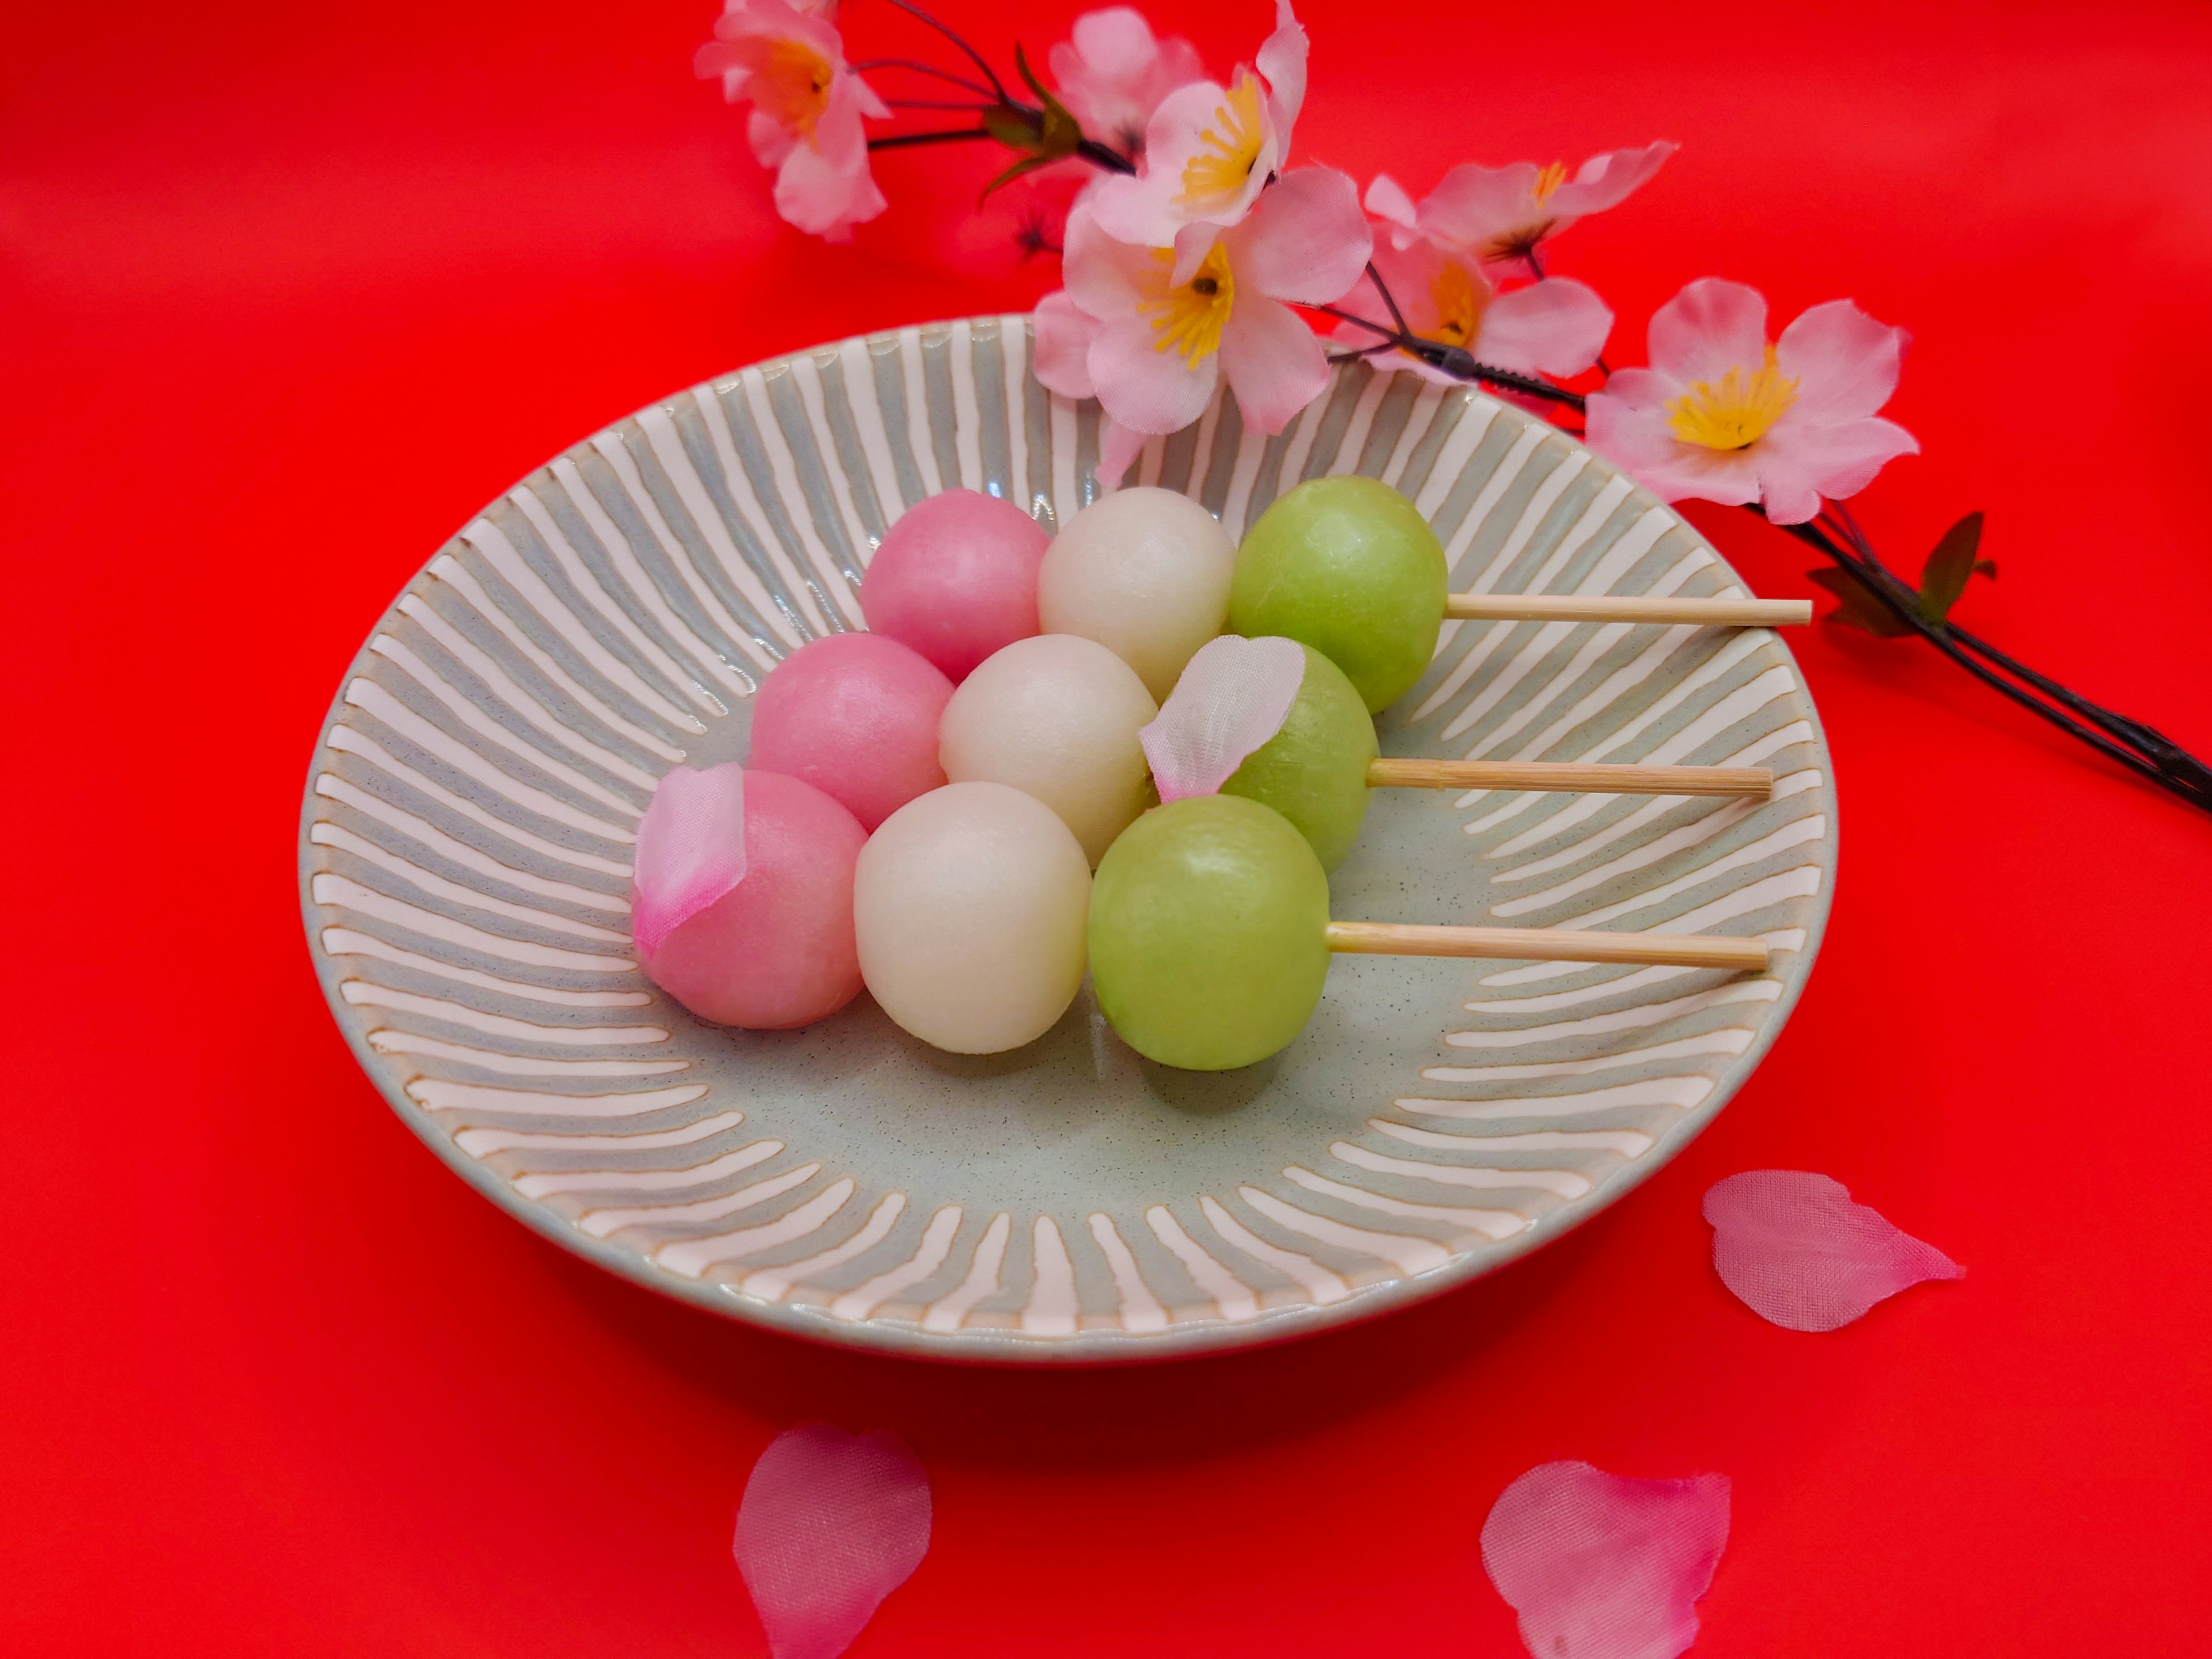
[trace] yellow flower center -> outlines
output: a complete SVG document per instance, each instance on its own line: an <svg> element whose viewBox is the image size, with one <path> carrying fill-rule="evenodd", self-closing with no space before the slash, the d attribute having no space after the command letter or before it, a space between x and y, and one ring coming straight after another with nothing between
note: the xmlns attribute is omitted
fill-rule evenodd
<svg viewBox="0 0 2212 1659"><path fill-rule="evenodd" d="M1452 345L1471 348L1479 332L1482 317L1491 296L1488 283L1474 276L1467 265L1456 260L1447 260L1432 279L1430 292L1437 315L1432 335Z"/></svg>
<svg viewBox="0 0 2212 1659"><path fill-rule="evenodd" d="M1262 96L1259 81L1248 70L1242 73L1214 113L1215 125L1200 132L1201 149L1184 163L1182 191L1175 204L1183 207L1198 206L1241 192L1257 162L1263 143Z"/></svg>
<svg viewBox="0 0 2212 1659"><path fill-rule="evenodd" d="M1681 441L1717 451L1741 450L1769 431L1796 399L1798 380L1778 374L1775 349L1768 345L1761 368L1747 378L1740 367L1731 367L1717 386L1705 382L1692 383L1684 396L1665 404L1671 429Z"/></svg>
<svg viewBox="0 0 2212 1659"><path fill-rule="evenodd" d="M1547 200L1567 179L1567 172L1564 162L1553 161L1541 169L1532 188L1532 196L1540 204Z"/></svg>
<svg viewBox="0 0 2212 1659"><path fill-rule="evenodd" d="M1144 302L1141 309L1152 313L1157 351L1178 350L1187 364L1194 365L1218 349L1221 335L1233 303L1234 279L1225 246L1217 240L1188 283L1164 289L1159 298ZM1171 264L1175 256L1170 249L1155 249L1153 257L1163 264Z"/></svg>
<svg viewBox="0 0 2212 1659"><path fill-rule="evenodd" d="M756 106L780 126L810 141L828 102L834 71L830 62L805 42L786 38L771 40L762 55L748 90Z"/></svg>

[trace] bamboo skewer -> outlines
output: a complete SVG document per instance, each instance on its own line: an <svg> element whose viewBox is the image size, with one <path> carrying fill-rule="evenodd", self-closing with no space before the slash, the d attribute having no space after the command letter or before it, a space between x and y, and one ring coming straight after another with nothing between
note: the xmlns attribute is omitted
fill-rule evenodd
<svg viewBox="0 0 2212 1659"><path fill-rule="evenodd" d="M1770 769L1599 763L1446 761L1385 757L1370 763L1366 777L1370 787L1505 790L1704 796L1735 796L1765 799L1770 797L1774 776Z"/></svg>
<svg viewBox="0 0 2212 1659"><path fill-rule="evenodd" d="M1329 950L1340 953L1662 965L1764 972L1769 966L1769 949L1763 940L1753 939L1384 923L1330 921L1325 932Z"/></svg>
<svg viewBox="0 0 2212 1659"><path fill-rule="evenodd" d="M1445 617L1462 620L1623 623L1744 627L1773 627L1808 623L1813 617L1811 601L1727 599L1620 598L1601 595L1569 595L1460 593L1447 595Z"/></svg>

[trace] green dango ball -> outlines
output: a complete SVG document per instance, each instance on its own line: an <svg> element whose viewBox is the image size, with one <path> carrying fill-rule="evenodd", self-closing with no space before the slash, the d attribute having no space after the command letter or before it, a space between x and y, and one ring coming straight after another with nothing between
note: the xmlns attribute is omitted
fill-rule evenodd
<svg viewBox="0 0 2212 1659"><path fill-rule="evenodd" d="M1190 1070L1220 1071L1250 1065L1283 1048L1299 1034L1318 1003L1329 964L1328 878L1306 838L1279 813L1251 799L1226 794L1191 797L1152 810L1116 839L1096 871L1087 924L1092 984L1103 1011L1125 1042L1155 1062Z"/></svg>
<svg viewBox="0 0 2212 1659"><path fill-rule="evenodd" d="M1305 836L1325 872L1334 870L1352 850L1364 819L1370 793L1367 773L1380 751L1374 724L1357 690L1340 669L1310 645L1304 647L1307 668L1297 695L1279 732L1249 757L1221 787L1222 792L1256 800L1279 812Z"/></svg>
<svg viewBox="0 0 2212 1659"><path fill-rule="evenodd" d="M1247 532L1234 568L1229 622L1231 631L1249 636L1280 634L1318 650L1344 672L1370 712L1378 712L1412 688L1433 658L1448 592L1448 568L1442 544L1414 504L1398 491L1374 479L1348 476L1310 479L1277 500Z"/></svg>

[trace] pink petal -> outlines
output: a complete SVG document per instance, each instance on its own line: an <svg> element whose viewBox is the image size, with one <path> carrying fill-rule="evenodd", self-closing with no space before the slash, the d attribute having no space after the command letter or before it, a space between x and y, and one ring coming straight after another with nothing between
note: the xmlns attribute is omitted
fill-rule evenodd
<svg viewBox="0 0 2212 1659"><path fill-rule="evenodd" d="M1209 641L1191 658L1157 717L1139 733L1163 804L1195 795L1214 794L1245 759L1279 732L1301 687L1307 666L1304 648L1288 638L1222 635Z"/></svg>
<svg viewBox="0 0 2212 1659"><path fill-rule="evenodd" d="M744 767L730 763L705 769L676 767L662 777L639 824L635 848L633 882L633 937L641 956L649 960L675 928L728 893L745 875Z"/></svg>
<svg viewBox="0 0 2212 1659"><path fill-rule="evenodd" d="M1291 0L1277 0L1277 27L1255 53L1255 64L1267 82L1275 116L1280 129L1278 163L1287 155L1291 129L1301 111L1306 90L1309 40L1305 30L1295 17Z"/></svg>
<svg viewBox="0 0 2212 1659"><path fill-rule="evenodd" d="M1784 330L1776 344L1778 371L1799 381L1791 413L1826 421L1875 416L1893 395L1899 374L1902 352L1909 337L1905 330L1879 324L1848 301L1838 300L1811 307Z"/></svg>
<svg viewBox="0 0 2212 1659"><path fill-rule="evenodd" d="M1480 1535L1484 1565L1503 1598L1516 1610L1523 1644L1536 1659L1673 1659L1691 1646L1698 1628L1693 1606L1709 1587L1729 1531L1730 1483L1724 1475L1707 1474L1680 1480L1638 1480L1608 1474L1581 1462L1539 1465L1510 1485L1493 1506Z"/></svg>
<svg viewBox="0 0 2212 1659"><path fill-rule="evenodd" d="M1588 445L1663 501L1692 497L1741 506L1761 499L1761 477L1756 446L1743 450L1717 451L1683 442L1671 433L1663 400L1680 394L1680 384L1652 370L1624 369L1614 372L1605 392L1590 394L1586 412Z"/></svg>
<svg viewBox="0 0 2212 1659"><path fill-rule="evenodd" d="M1048 57L1059 94L1089 136L1116 148L1141 152L1147 122L1167 92L1205 77L1195 48L1182 40L1158 40L1142 15L1130 8L1116 6L1083 14L1072 27L1072 41L1054 46Z"/></svg>
<svg viewBox="0 0 2212 1659"><path fill-rule="evenodd" d="M1474 349L1476 358L1493 367L1567 377L1590 368L1602 351L1612 326L1613 314L1595 292L1572 278L1547 278L1496 297L1485 310Z"/></svg>
<svg viewBox="0 0 2212 1659"><path fill-rule="evenodd" d="M1647 182L1679 146L1671 142L1659 141L1641 149L1613 150L1589 159L1578 170L1574 179L1557 188L1545 205L1561 218L1579 217L1614 206Z"/></svg>
<svg viewBox="0 0 2212 1659"><path fill-rule="evenodd" d="M1183 171L1188 160L1209 149L1203 135L1214 125L1216 110L1228 100L1228 90L1214 82L1203 81L1180 87L1163 100L1146 126L1145 166L1135 176L1118 175L1101 181L1092 199L1100 224L1117 240L1141 246L1167 246L1182 225L1197 218L1225 224L1241 219L1264 184L1264 167L1273 164L1267 155L1241 189L1224 198L1197 204L1182 203Z"/></svg>
<svg viewBox="0 0 2212 1659"><path fill-rule="evenodd" d="M1365 191L1364 204L1368 212L1392 226L1392 246L1401 250L1410 246L1419 236L1418 210L1408 192L1389 175L1377 175Z"/></svg>
<svg viewBox="0 0 2212 1659"><path fill-rule="evenodd" d="M1075 305L1065 291L1057 291L1039 301L1032 317L1035 337L1035 372L1038 380L1055 394L1075 400L1096 396L1086 359L1097 325Z"/></svg>
<svg viewBox="0 0 2212 1659"><path fill-rule="evenodd" d="M889 204L871 176L860 112L865 93L855 76L842 73L833 84L828 102L811 141L797 143L782 161L775 183L775 201L779 216L799 228L837 242L849 239L853 225L881 215Z"/></svg>
<svg viewBox="0 0 2212 1659"><path fill-rule="evenodd" d="M1818 512L1817 496L1844 500L1863 489L1889 460L1919 451L1917 441L1902 427L1877 416L1827 423L1794 421L1795 410L1751 448L1765 495L1768 516L1778 523L1802 522ZM1801 513L1808 491L1816 499Z"/></svg>
<svg viewBox="0 0 2212 1659"><path fill-rule="evenodd" d="M1225 360L1227 330L1223 350L1188 363L1178 350L1160 350L1152 320L1133 313L1101 324L1086 359L1100 404L1116 422L1146 434L1173 433L1197 420L1214 395ZM1231 327L1246 307L1240 305L1231 313ZM1256 307L1273 304L1261 299L1249 303Z"/></svg>
<svg viewBox="0 0 2212 1659"><path fill-rule="evenodd" d="M1450 169L1420 206L1420 222L1424 233L1463 248L1479 249L1549 216L1536 204L1533 191L1540 171L1534 163L1523 162L1495 168L1468 163Z"/></svg>
<svg viewBox="0 0 2212 1659"><path fill-rule="evenodd" d="M1766 343L1766 301L1758 291L1741 283L1705 277L1688 284L1655 313L1649 325L1647 356L1650 366L1686 384L1718 382L1730 368L1740 368L1748 375L1762 367Z"/></svg>
<svg viewBox="0 0 2212 1659"><path fill-rule="evenodd" d="M1065 233L1063 272L1068 298L1086 314L1101 319L1134 314L1139 304L1164 292L1165 270L1151 249L1119 240L1107 231L1094 210L1096 191L1071 208Z"/></svg>
<svg viewBox="0 0 2212 1659"><path fill-rule="evenodd" d="M1225 234L1240 297L1247 291L1299 303L1328 305L1340 299L1359 281L1374 245L1353 179L1335 169L1313 167L1291 170L1263 194L1247 222Z"/></svg>
<svg viewBox="0 0 2212 1659"><path fill-rule="evenodd" d="M1109 491L1120 487L1128 468L1140 454L1149 434L1122 425L1109 416L1102 414L1099 428L1100 459L1094 469L1094 477L1102 489Z"/></svg>
<svg viewBox="0 0 2212 1659"><path fill-rule="evenodd" d="M1152 28L1141 14L1131 7L1117 6L1085 13L1072 24L1072 43L1054 46L1050 55L1051 65L1063 88L1085 78L1121 83L1140 81L1156 60L1160 48Z"/></svg>
<svg viewBox="0 0 2212 1659"><path fill-rule="evenodd" d="M1326 351L1310 327L1287 307L1272 299L1238 297L1224 329L1218 359L1248 428L1269 436L1280 432L1296 415L1325 391L1330 379Z"/></svg>
<svg viewBox="0 0 2212 1659"><path fill-rule="evenodd" d="M1756 1313L1774 1324L1801 1331L1831 1331L1860 1318L1876 1303L1924 1280L1958 1279L1965 1271L1932 1247L1905 1234L1871 1208L1853 1203L1845 1187L1824 1175L1770 1170L1743 1172L1717 1182L1704 1195L1703 1213L1714 1230L1714 1262L1723 1282Z"/></svg>
<svg viewBox="0 0 2212 1659"><path fill-rule="evenodd" d="M883 1431L854 1437L827 1424L816 1424L786 1431L771 1443L753 1468L738 1516L734 1553L767 1634L773 1659L834 1659L851 1644L884 1598L911 1576L927 1550L932 1521L932 1489L921 1462L903 1442Z"/></svg>

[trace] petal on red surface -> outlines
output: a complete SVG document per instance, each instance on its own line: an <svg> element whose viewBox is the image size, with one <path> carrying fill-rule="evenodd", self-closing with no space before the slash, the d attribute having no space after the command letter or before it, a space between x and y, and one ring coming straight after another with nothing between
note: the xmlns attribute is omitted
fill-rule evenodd
<svg viewBox="0 0 2212 1659"><path fill-rule="evenodd" d="M1862 1316L1876 1303L1923 1280L1960 1279L1965 1271L1932 1247L1907 1235L1871 1208L1853 1202L1845 1187L1825 1176L1802 1171L1753 1170L1727 1177L1706 1191L1702 1212L1714 1229L1714 1262L1723 1284L1762 1317L1787 1328L1806 1331L1833 1330Z"/></svg>
<svg viewBox="0 0 2212 1659"><path fill-rule="evenodd" d="M824 1423L789 1430L772 1442L754 1467L738 1512L734 1553L776 1659L831 1659L845 1651L885 1598L911 1575L927 1551L932 1520L932 1496L927 1475L913 1450L896 1437L881 1431L854 1436Z"/></svg>
<svg viewBox="0 0 2212 1659"><path fill-rule="evenodd" d="M1499 1497L1484 1523L1480 1543L1486 1568L1500 1594L1516 1610L1523 1642L1535 1659L1672 1659L1690 1647L1698 1628L1693 1606L1708 1587L1729 1534L1730 1483L1725 1476L1708 1474L1680 1480L1642 1480L1613 1475L1577 1461L1542 1464L1516 1480Z"/></svg>

